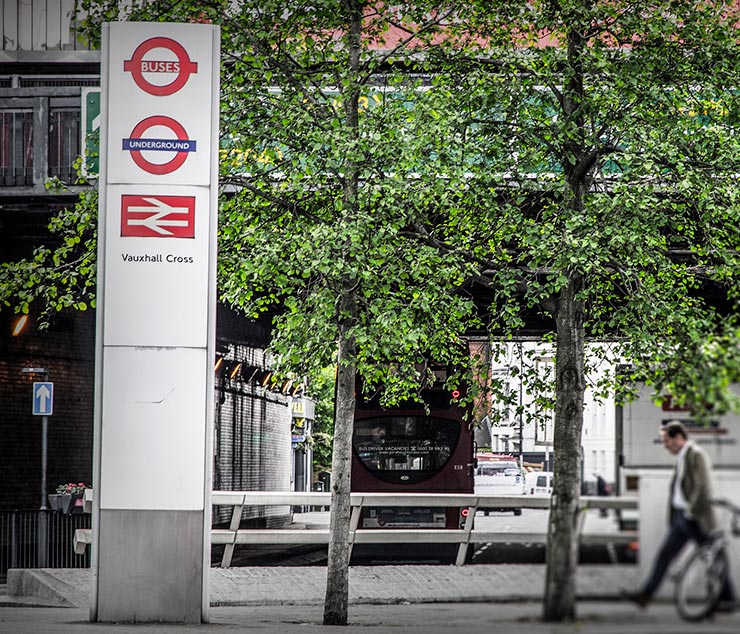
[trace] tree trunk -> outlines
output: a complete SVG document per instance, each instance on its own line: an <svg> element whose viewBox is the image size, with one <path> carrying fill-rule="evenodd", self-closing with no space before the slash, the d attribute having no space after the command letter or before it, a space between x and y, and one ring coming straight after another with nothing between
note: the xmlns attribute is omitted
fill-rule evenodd
<svg viewBox="0 0 740 634"><path fill-rule="evenodd" d="M351 458L355 403L355 386L357 366L356 341L351 333L357 321L357 280L347 273L342 281L338 318L339 336L335 406L335 423L332 464L332 495L327 570L327 582L324 609L324 625L347 625L348 611L350 543L349 539L351 478ZM360 85L358 78L360 63L362 24L364 4L355 0L348 0L346 7L348 14L348 62L351 78L342 99L346 125L351 139L356 142L359 137L359 105ZM357 216L360 170L351 153L347 158L343 183L343 204L346 222L350 225ZM351 237L347 236L342 255L345 265L353 259Z"/></svg>
<svg viewBox="0 0 740 634"><path fill-rule="evenodd" d="M562 290L556 313L557 341L556 348L556 401L554 431L554 478L548 529L546 559L546 580L543 619L547 621L562 621L575 619L576 579L578 556L578 540L577 527L581 481L581 438L585 384L584 369L585 346L584 342L583 303L576 298L581 283L578 277L572 276L567 287Z"/></svg>
<svg viewBox="0 0 740 634"><path fill-rule="evenodd" d="M347 339L346 328L341 328L338 355L336 399L335 404L335 429L333 446L331 499L330 534L328 553L326 594L324 608L324 625L347 625L348 616L350 537L351 450L355 403L355 377L356 371L355 342L351 337ZM345 298L343 304L353 299Z"/></svg>

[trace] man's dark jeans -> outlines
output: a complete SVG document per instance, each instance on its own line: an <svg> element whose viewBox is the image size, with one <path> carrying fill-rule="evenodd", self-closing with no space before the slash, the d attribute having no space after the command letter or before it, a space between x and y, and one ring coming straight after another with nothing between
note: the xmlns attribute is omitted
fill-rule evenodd
<svg viewBox="0 0 740 634"><path fill-rule="evenodd" d="M700 545L707 540L707 536L703 533L695 519L691 518L686 518L682 512L674 510L671 514L672 518L669 530L662 543L654 563L652 571L643 588L642 593L648 598L652 597L660 585L672 561L679 553L689 540L693 540ZM728 575L719 600L726 601L734 601L734 591Z"/></svg>

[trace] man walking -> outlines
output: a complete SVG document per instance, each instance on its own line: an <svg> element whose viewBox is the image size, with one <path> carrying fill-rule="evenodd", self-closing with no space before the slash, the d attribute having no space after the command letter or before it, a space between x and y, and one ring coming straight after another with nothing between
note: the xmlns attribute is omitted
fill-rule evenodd
<svg viewBox="0 0 740 634"><path fill-rule="evenodd" d="M711 504L711 461L704 450L688 438L684 425L678 421L671 421L663 426L660 432L664 447L677 458L669 493L669 530L662 543L656 558L650 575L638 592L627 592L624 596L644 609L658 589L671 563L690 539L702 544L717 526L714 510ZM726 611L734 609L734 592L728 577L720 597L720 609Z"/></svg>

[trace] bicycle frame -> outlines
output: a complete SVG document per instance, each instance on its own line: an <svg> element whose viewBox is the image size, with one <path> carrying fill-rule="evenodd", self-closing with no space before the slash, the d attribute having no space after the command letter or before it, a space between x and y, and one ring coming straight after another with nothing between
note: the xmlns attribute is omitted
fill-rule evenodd
<svg viewBox="0 0 740 634"><path fill-rule="evenodd" d="M730 529L718 529L711 534L708 540L698 546L674 577L676 582L674 600L678 612L683 619L689 621L699 621L711 617L717 609L722 591L729 574L729 566L727 552L731 544L732 537L740 536L740 509L727 499L714 499L712 504L729 510L732 514Z"/></svg>

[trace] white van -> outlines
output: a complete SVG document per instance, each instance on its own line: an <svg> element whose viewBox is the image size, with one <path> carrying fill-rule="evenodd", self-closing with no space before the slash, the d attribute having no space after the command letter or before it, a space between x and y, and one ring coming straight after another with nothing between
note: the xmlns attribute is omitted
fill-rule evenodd
<svg viewBox="0 0 740 634"><path fill-rule="evenodd" d="M527 495L542 496L550 496L552 493L553 472L534 471L532 472L528 472L525 477L525 492Z"/></svg>
<svg viewBox="0 0 740 634"><path fill-rule="evenodd" d="M524 480L518 462L501 460L479 460L475 473L474 486L474 493L479 494L502 495L524 495ZM507 511L511 510L516 515L521 515L522 508L483 508L485 514L492 510Z"/></svg>

